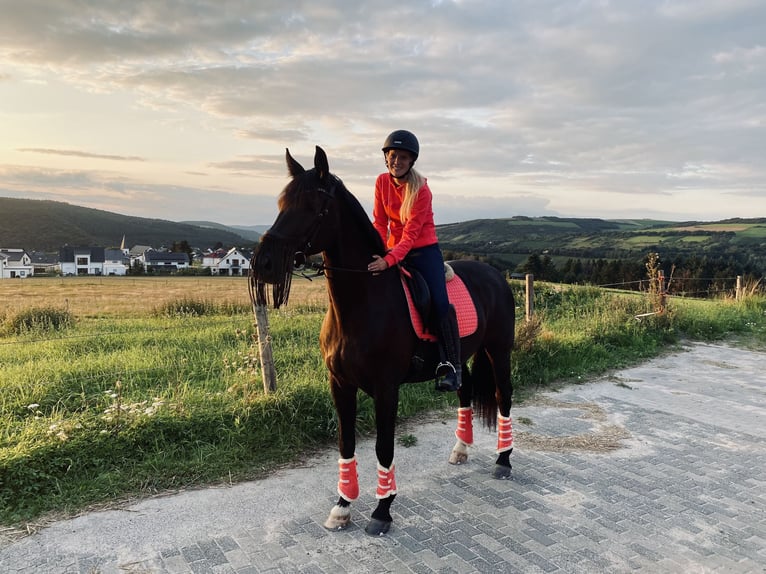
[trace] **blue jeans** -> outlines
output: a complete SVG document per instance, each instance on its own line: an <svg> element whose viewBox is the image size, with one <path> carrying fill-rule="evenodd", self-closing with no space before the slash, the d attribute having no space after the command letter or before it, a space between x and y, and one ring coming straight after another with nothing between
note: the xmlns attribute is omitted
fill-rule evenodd
<svg viewBox="0 0 766 574"><path fill-rule="evenodd" d="M411 266L421 273L429 288L431 299L431 321L428 322L434 325L440 325L443 318L447 315L449 308L449 302L446 287L443 256L438 243L410 250L403 262L407 266Z"/></svg>

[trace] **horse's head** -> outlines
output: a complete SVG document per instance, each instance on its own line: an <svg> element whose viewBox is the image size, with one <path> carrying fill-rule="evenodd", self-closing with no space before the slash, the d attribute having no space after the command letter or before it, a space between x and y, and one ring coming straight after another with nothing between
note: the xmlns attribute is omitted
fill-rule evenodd
<svg viewBox="0 0 766 574"><path fill-rule="evenodd" d="M336 177L329 173L327 155L317 145L314 160L314 169L306 170L286 151L287 166L292 179L281 193L278 201L279 213L273 225L262 237L253 257L251 268L251 282L272 284L275 308L287 302L292 274L296 259L303 260L310 255L323 251L329 246L335 226L325 224L333 211L336 190L343 185Z"/></svg>

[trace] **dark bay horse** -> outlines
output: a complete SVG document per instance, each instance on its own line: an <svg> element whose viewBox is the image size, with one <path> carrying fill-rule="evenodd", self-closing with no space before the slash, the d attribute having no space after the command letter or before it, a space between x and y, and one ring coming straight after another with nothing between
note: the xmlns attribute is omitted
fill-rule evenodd
<svg viewBox="0 0 766 574"><path fill-rule="evenodd" d="M320 347L329 372L330 389L338 416L340 457L338 490L340 497L324 525L332 530L346 527L350 520L350 504L359 494L355 452L355 421L357 413L357 393L360 388L374 400L377 434L375 447L378 465L377 506L365 530L372 535L386 534L392 521L390 507L397 493L394 470L394 439L400 384L433 379L439 355L436 343L421 341L412 327L398 268L374 274L366 271L373 254L384 255L385 245L358 201L338 178L330 173L326 153L317 146L313 169L306 170L286 151L287 165L292 178L278 199L279 214L271 228L262 237L252 261L250 276L251 296L261 304L266 303L265 284L272 284L272 301L275 308L287 302L296 254L308 255L322 253L330 303L320 334ZM510 456L513 445L510 412L512 402L511 355L514 339L515 304L509 284L497 270L483 263L465 260L450 263L467 288L475 305L478 324L473 333L460 339L464 381L458 393L460 404L456 434L458 439L449 461L457 465L467 460L468 447L473 441L473 410L487 428L498 430L497 457L494 474L496 478L509 478L511 471Z"/></svg>

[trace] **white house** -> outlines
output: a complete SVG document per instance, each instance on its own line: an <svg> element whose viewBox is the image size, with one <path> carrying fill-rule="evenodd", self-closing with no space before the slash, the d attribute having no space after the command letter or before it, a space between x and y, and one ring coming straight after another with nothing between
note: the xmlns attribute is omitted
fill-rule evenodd
<svg viewBox="0 0 766 574"><path fill-rule="evenodd" d="M11 278L26 278L34 275L34 268L30 257L26 251L22 249L6 248L0 248L0 279Z"/></svg>
<svg viewBox="0 0 766 574"><path fill-rule="evenodd" d="M227 252L219 250L203 255L202 268L210 268L212 275L242 276L247 275L250 265L250 259L251 255L248 251L232 248Z"/></svg>
<svg viewBox="0 0 766 574"><path fill-rule="evenodd" d="M123 276L127 274L130 266L130 258L122 249L105 249L104 254L103 274L108 275Z"/></svg>
<svg viewBox="0 0 766 574"><path fill-rule="evenodd" d="M102 247L94 247L74 246L64 245L59 252L59 260L61 274L65 276L70 275L100 275L104 274L105 249Z"/></svg>
<svg viewBox="0 0 766 574"><path fill-rule="evenodd" d="M154 249L150 246L146 245L135 245L126 251L129 257L130 257L131 263L136 259L141 260L145 252Z"/></svg>

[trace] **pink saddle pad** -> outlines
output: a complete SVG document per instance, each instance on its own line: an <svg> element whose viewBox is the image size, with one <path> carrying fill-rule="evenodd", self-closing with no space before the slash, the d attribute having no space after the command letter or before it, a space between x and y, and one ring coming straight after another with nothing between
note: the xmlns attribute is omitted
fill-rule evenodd
<svg viewBox="0 0 766 574"><path fill-rule="evenodd" d="M478 326L478 319L475 306L466 286L457 274L452 279L446 283L449 301L455 308L458 322L459 334L461 338L474 334ZM428 341L436 341L438 337L425 329L422 318L416 309L411 295L403 276L401 280L407 300L412 325L416 334L420 339Z"/></svg>

